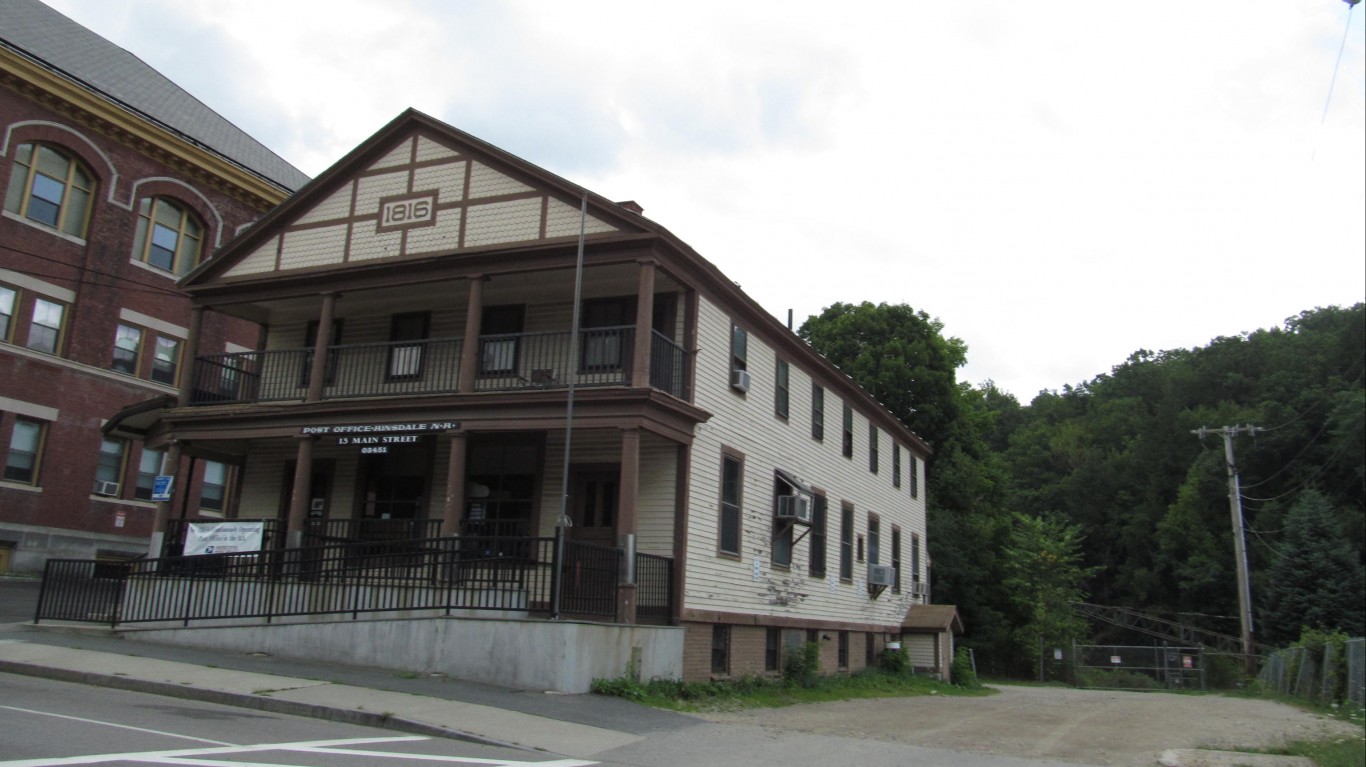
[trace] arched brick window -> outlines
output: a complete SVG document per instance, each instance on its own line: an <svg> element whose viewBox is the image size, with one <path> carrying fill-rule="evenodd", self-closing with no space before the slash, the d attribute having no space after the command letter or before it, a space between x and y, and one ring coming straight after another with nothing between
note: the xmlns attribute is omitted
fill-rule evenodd
<svg viewBox="0 0 1366 767"><path fill-rule="evenodd" d="M23 143L17 147L4 208L10 212L76 237L85 238L95 184L94 177L78 159L55 146L42 143Z"/></svg>
<svg viewBox="0 0 1366 767"><path fill-rule="evenodd" d="M187 206L167 197L149 197L142 200L139 206L134 258L151 266L179 275L185 274L198 264L202 250L205 227L196 214Z"/></svg>

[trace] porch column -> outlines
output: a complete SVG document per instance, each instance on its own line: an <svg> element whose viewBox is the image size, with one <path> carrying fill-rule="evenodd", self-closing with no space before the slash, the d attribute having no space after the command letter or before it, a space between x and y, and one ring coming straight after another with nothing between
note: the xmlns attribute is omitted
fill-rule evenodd
<svg viewBox="0 0 1366 767"><path fill-rule="evenodd" d="M638 388L650 387L650 376L653 318L654 283L656 263L653 259L641 259L639 263L638 284L635 330L634 357L631 385Z"/></svg>
<svg viewBox="0 0 1366 767"><path fill-rule="evenodd" d="M181 359L188 361L187 369L182 371L176 407L186 407L190 404L197 376L197 368L196 361L198 354L200 337L204 312L204 307L195 305L191 309L190 321L186 343L186 347Z"/></svg>
<svg viewBox="0 0 1366 767"><path fill-rule="evenodd" d="M469 393L474 391L479 363L479 339L481 331L483 287L488 278L483 274L469 276L469 290L464 338L462 351L458 384L458 392Z"/></svg>
<svg viewBox="0 0 1366 767"><path fill-rule="evenodd" d="M312 472L311 467L313 448L315 438L311 436L298 436L295 471L287 520L286 544L287 548L299 548L302 544L304 525L309 511Z"/></svg>
<svg viewBox="0 0 1366 767"><path fill-rule="evenodd" d="M637 518L637 501L639 482L640 429L628 428L622 431L617 530L618 539L625 554L623 581L619 585L620 621L629 624L634 624L636 620L637 587L635 569Z"/></svg>
<svg viewBox="0 0 1366 767"><path fill-rule="evenodd" d="M465 512L466 467L468 436L465 431L450 433L450 450L443 520L440 534L444 537L457 535Z"/></svg>
<svg viewBox="0 0 1366 767"><path fill-rule="evenodd" d="M169 519L172 511L172 501L156 501L153 530L149 544L148 557L153 559L161 557ZM163 475L167 474L178 477L182 451L180 443L175 440L171 440L167 448L160 470ZM172 481L172 496L180 492L184 492L186 488L177 487L179 481Z"/></svg>
<svg viewBox="0 0 1366 767"><path fill-rule="evenodd" d="M335 312L335 304L339 294L333 292L323 293L323 302L319 318L318 329L314 343L313 356L309 376L309 383L306 398L307 402L321 401L325 384L327 361L327 351L332 342L331 334Z"/></svg>

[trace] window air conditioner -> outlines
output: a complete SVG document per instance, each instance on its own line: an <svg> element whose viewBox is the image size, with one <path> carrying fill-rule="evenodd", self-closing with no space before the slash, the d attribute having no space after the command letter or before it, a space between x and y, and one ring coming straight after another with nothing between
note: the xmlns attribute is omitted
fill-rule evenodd
<svg viewBox="0 0 1366 767"><path fill-rule="evenodd" d="M751 378L749 372L745 370L732 370L731 387L741 392L745 392L749 391Z"/></svg>
<svg viewBox="0 0 1366 767"><path fill-rule="evenodd" d="M912 584L911 591L912 595L918 597L927 597L927 593L928 591L926 583L917 581Z"/></svg>
<svg viewBox="0 0 1366 767"><path fill-rule="evenodd" d="M791 519L797 522L808 524L812 523L812 516L810 499L802 495L783 495L778 497L777 517L785 519Z"/></svg>
<svg viewBox="0 0 1366 767"><path fill-rule="evenodd" d="M895 575L895 571L893 567L889 565L882 565L870 564L868 567L868 585L887 587L894 585Z"/></svg>
<svg viewBox="0 0 1366 767"><path fill-rule="evenodd" d="M120 487L119 483L110 481L97 480L94 484L94 494L102 496L114 497L118 495Z"/></svg>

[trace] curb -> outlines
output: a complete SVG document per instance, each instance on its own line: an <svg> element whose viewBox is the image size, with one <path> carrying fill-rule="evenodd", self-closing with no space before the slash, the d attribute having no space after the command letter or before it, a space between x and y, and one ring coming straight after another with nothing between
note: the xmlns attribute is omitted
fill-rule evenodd
<svg viewBox="0 0 1366 767"><path fill-rule="evenodd" d="M293 702L260 695L250 695L113 675L101 674L0 660L0 672L115 689L125 690L263 711L385 729L432 737L438 737L484 745L540 753L540 749L395 716L336 707Z"/></svg>

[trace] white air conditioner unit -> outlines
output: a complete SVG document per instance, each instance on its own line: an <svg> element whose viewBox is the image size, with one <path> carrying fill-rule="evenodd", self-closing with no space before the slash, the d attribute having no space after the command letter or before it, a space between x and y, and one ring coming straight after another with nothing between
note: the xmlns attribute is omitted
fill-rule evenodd
<svg viewBox="0 0 1366 767"><path fill-rule="evenodd" d="M812 515L810 499L803 495L783 495L778 497L777 517L785 519L791 519L797 522L808 524L812 523Z"/></svg>
<svg viewBox="0 0 1366 767"><path fill-rule="evenodd" d="M868 567L868 584L870 587L877 586L886 587L893 586L895 581L895 571L893 567L889 565L884 565L870 564Z"/></svg>
<svg viewBox="0 0 1366 767"><path fill-rule="evenodd" d="M117 482L98 480L94 484L94 494L102 496L114 497L119 494L120 484Z"/></svg>
<svg viewBox="0 0 1366 767"><path fill-rule="evenodd" d="M917 581L912 584L911 590L912 596L924 598L928 596L928 588L926 583Z"/></svg>
<svg viewBox="0 0 1366 767"><path fill-rule="evenodd" d="M748 371L744 370L732 370L731 387L741 392L747 392L750 387L751 377Z"/></svg>

